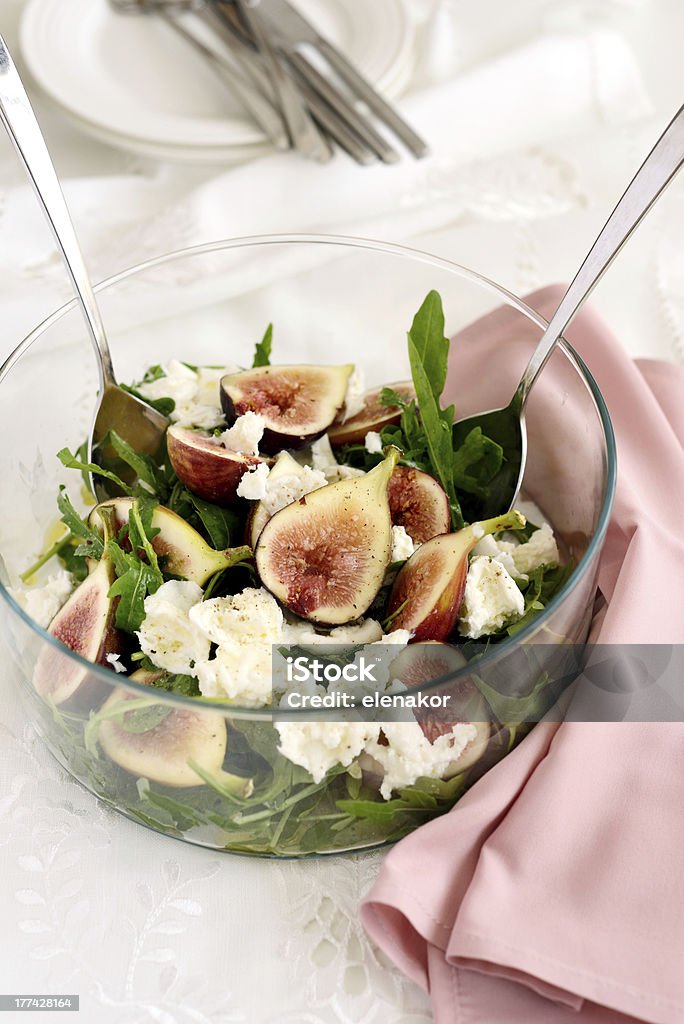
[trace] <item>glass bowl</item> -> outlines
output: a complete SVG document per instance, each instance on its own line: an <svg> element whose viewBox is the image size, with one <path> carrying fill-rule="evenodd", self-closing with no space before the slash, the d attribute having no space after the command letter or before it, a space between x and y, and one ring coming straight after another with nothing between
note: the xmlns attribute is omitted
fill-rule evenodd
<svg viewBox="0 0 684 1024"><path fill-rule="evenodd" d="M567 679L572 672L557 655L585 642L592 614L597 566L611 508L615 479L615 449L607 410L592 376L567 343L558 346L527 405L529 453L523 492L541 506L576 568L563 588L525 629L480 653L476 676L468 665L423 687L425 691L463 687L471 678L488 699L489 741L477 762L448 781L420 780L386 804L358 762L318 784L280 755L271 711L212 703L146 688L70 653L27 616L7 590L40 550L57 517L55 497L60 482L78 492L78 475L63 469L54 454L65 445L74 450L88 434L97 384L96 362L77 306L70 301L36 328L0 367L0 427L5 443L0 450L0 618L5 647L4 664L30 719L55 757L83 785L123 814L165 834L218 850L275 856L323 854L366 848L393 841L450 807L473 781L509 751L548 704L537 696L554 690L539 683ZM368 386L410 377L405 339L412 317L430 288L442 293L450 336L502 306L510 327L494 351L490 337L471 331L452 347L449 386L459 415L501 404L510 397L530 351L545 326L544 320L511 293L461 266L395 245L341 237L289 236L230 240L168 254L118 274L97 287L119 380L135 381L149 365L176 358L195 364L247 364L267 323L274 321L274 363L356 363L365 369ZM225 761L211 774L184 776L185 786L155 778L156 768L126 771L105 754L94 716L114 692L132 699L124 732L152 752L152 763L174 763L185 756L177 738L190 732L206 745L227 743ZM56 672L80 667L84 680L75 703L57 707L39 695L33 682L39 662ZM327 715L306 708L289 716L302 723L324 720ZM234 783L234 775L253 778L253 793ZM363 814L349 814L344 800L361 801Z"/></svg>

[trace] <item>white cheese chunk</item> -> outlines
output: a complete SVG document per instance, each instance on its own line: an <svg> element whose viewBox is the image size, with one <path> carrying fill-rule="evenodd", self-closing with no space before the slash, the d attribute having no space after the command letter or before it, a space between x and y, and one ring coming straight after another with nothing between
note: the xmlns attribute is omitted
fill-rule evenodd
<svg viewBox="0 0 684 1024"><path fill-rule="evenodd" d="M306 769L311 775L315 783L320 783L330 769L339 763L347 768L362 751L367 743L377 740L380 726L376 723L364 722L342 722L338 723L326 722L283 722L275 724L280 737L279 751L292 762Z"/></svg>
<svg viewBox="0 0 684 1024"><path fill-rule="evenodd" d="M487 556L494 559L500 563L512 577L520 577L512 555L513 550L519 546L517 542L501 540L497 540L491 535L486 535L478 542L472 550L472 556Z"/></svg>
<svg viewBox="0 0 684 1024"><path fill-rule="evenodd" d="M193 624L189 616L190 610L200 603L203 595L200 587L194 582L173 580L165 583L154 593L146 597L144 605L145 617L137 634L142 650L156 666L169 672L181 674L194 674L197 663L209 656L210 642Z"/></svg>
<svg viewBox="0 0 684 1024"><path fill-rule="evenodd" d="M455 723L450 730L431 743L425 735L418 722L383 723L382 730L387 744L371 739L365 744L365 752L379 764L384 772L380 792L385 799L390 799L393 791L413 784L419 777L440 778L446 773L452 761L458 757L469 743L476 738L477 728L469 723Z"/></svg>
<svg viewBox="0 0 684 1024"><path fill-rule="evenodd" d="M404 561L411 557L416 548L411 538L407 533L404 526L400 525L392 525L392 539L391 562Z"/></svg>
<svg viewBox="0 0 684 1024"><path fill-rule="evenodd" d="M382 454L383 450L381 435L377 432L373 431L368 431L365 436L365 447L367 452L371 454Z"/></svg>
<svg viewBox="0 0 684 1024"><path fill-rule="evenodd" d="M211 370L203 368L196 372L177 360L172 360L162 368L166 374L153 381L138 385L138 390L143 397L152 400L169 397L175 402L175 407L170 416L171 421L183 427L195 427L209 430L221 424L224 418L221 408L217 380L226 372L230 372L230 368ZM213 386L209 386L209 379L215 374Z"/></svg>
<svg viewBox="0 0 684 1024"><path fill-rule="evenodd" d="M120 655L115 653L108 653L106 656L106 660L113 668L116 673L123 674L127 672L125 665L120 660Z"/></svg>
<svg viewBox="0 0 684 1024"><path fill-rule="evenodd" d="M467 576L463 603L460 611L459 632L464 636L475 639L493 632L522 615L524 610L524 598L515 581L499 561L487 556L476 556L471 560Z"/></svg>
<svg viewBox="0 0 684 1024"><path fill-rule="evenodd" d="M21 588L9 588L9 592L22 609L41 627L47 628L52 620L64 604L74 589L73 577L65 570L61 569L57 573L50 575L44 585Z"/></svg>
<svg viewBox="0 0 684 1024"><path fill-rule="evenodd" d="M512 557L518 573L529 573L541 565L556 565L559 561L559 551L551 528L548 523L544 523L540 528L533 533L528 541L514 548L512 552Z"/></svg>
<svg viewBox="0 0 684 1024"><path fill-rule="evenodd" d="M344 404L344 408L342 421L344 422L361 412L364 407L365 380L363 371L359 368L355 367L350 376L348 381Z"/></svg>
<svg viewBox="0 0 684 1024"><path fill-rule="evenodd" d="M258 455L259 447L265 428L265 418L260 414L249 411L238 417L233 425L220 435L220 443L230 450L251 455Z"/></svg>
<svg viewBox="0 0 684 1024"><path fill-rule="evenodd" d="M269 466L265 463L261 463L243 475L237 487L237 496L248 500L259 501L265 499L267 492L267 483L270 470Z"/></svg>
<svg viewBox="0 0 684 1024"><path fill-rule="evenodd" d="M189 615L192 624L207 640L217 645L214 657L197 662L195 670L203 696L226 696L248 706L260 706L270 702L272 689L272 645L281 641L283 628L283 614L275 599L263 588L248 588L235 595L212 599L190 608Z"/></svg>
<svg viewBox="0 0 684 1024"><path fill-rule="evenodd" d="M266 480L265 491L263 500L266 510L271 516L281 509L323 486L328 482L324 473L309 466L292 466L292 472L279 476L271 476Z"/></svg>
<svg viewBox="0 0 684 1024"><path fill-rule="evenodd" d="M311 444L311 453L314 470L323 473L328 483L333 483L341 480L365 475L364 470L338 464L333 452L329 437L327 433Z"/></svg>

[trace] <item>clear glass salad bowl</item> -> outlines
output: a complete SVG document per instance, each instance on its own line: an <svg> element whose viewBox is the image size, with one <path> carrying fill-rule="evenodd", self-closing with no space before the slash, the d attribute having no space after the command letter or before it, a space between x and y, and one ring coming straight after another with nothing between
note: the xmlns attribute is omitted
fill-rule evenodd
<svg viewBox="0 0 684 1024"><path fill-rule="evenodd" d="M384 801L357 763L316 783L280 755L271 712L151 690L69 652L25 614L7 589L43 548L57 517L55 497L60 482L74 490L74 471L65 470L54 455L63 446L75 450L88 434L97 384L96 363L78 310L73 301L55 312L25 339L0 369L0 480L0 622L3 640L3 686L13 686L31 721L55 757L85 787L125 815L163 833L214 849L270 856L296 856L357 850L393 841L452 806L469 785L510 750L543 707L527 698L540 692L539 681L568 676L556 654L586 640L594 602L597 565L608 522L615 481L615 451L609 417L593 377L568 345L559 346L530 398L528 409L529 457L523 492L542 507L575 569L568 581L533 622L482 653L474 679L488 699L489 741L479 761L449 781L425 780ZM226 241L168 254L130 269L100 284L98 291L120 381L135 381L148 366L175 358L194 364L249 364L254 344L270 321L274 324L273 363L355 363L365 370L368 386L410 378L405 339L413 314L430 288L442 293L450 336L501 306L510 318L509 341L494 353L471 332L462 346L452 345L449 387L459 415L502 404L511 395L531 347L545 325L541 318L511 293L459 265L402 247L355 239L315 236L287 236ZM124 770L107 757L98 741L92 718L115 690L129 692L143 713L132 731L159 758L177 756L174 738L197 725L228 740L222 769L200 784L172 787ZM48 658L55 672L78 661L85 677L76 706L56 707L39 695L33 683L39 660ZM459 685L472 674L468 665L425 686L424 691ZM221 781L236 774L254 779L250 796ZM289 716L302 721L321 712L304 709ZM496 689L502 678L509 688L497 704Z"/></svg>

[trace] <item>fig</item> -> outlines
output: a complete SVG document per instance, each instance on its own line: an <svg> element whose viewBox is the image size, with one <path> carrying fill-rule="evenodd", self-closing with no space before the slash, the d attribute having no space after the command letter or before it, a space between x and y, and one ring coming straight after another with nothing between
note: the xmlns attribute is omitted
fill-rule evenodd
<svg viewBox="0 0 684 1024"><path fill-rule="evenodd" d="M166 435L168 455L175 473L190 491L208 501L223 505L230 504L237 500L237 489L242 477L246 472L264 461L259 457L230 450L204 434L174 425L169 428Z"/></svg>
<svg viewBox="0 0 684 1024"><path fill-rule="evenodd" d="M415 544L422 544L436 536L450 532L450 512L447 494L436 480L429 474L413 468L398 466L393 474L388 487L388 497L393 525L402 525Z"/></svg>
<svg viewBox="0 0 684 1024"><path fill-rule="evenodd" d="M49 625L48 632L68 648L90 662L108 667L107 655L122 653L124 639L115 626L116 599L112 600L108 595L115 578L113 568L108 558L102 558L82 583L77 587ZM63 705L77 696L82 697L100 687L86 667L71 661L51 646L45 644L37 660L33 680L36 691L56 705Z"/></svg>
<svg viewBox="0 0 684 1024"><path fill-rule="evenodd" d="M126 713L125 702L141 701L137 694L118 688L104 704L98 714L97 738L102 749L109 758L132 775L146 778L167 787L184 788L202 785L205 781L190 765L194 762L205 774L220 777L222 785L227 785L229 779L233 781L235 795L247 796L251 789L250 780L227 774L221 770L226 751L227 733L225 721L221 713L188 707L176 708L167 701L152 702L143 708L137 703ZM148 686L149 681L134 675L130 677Z"/></svg>
<svg viewBox="0 0 684 1024"><path fill-rule="evenodd" d="M447 709L436 717L433 712L417 712L416 717L426 738L433 744L439 736L450 733L453 724L470 723L476 728L476 735L450 764L443 777L448 779L472 766L481 758L488 746L491 731L490 718L486 702L470 678L454 683L446 683L438 689L440 696L449 696ZM424 686L433 680L457 672L466 664L466 659L455 646L436 641L427 641L405 647L394 660L391 667L392 677L399 680L409 689Z"/></svg>
<svg viewBox="0 0 684 1024"><path fill-rule="evenodd" d="M367 610L381 587L391 554L391 521L387 496L387 485L400 454L399 449L391 447L385 459L365 475L328 485L314 491L276 513L265 526L259 538L256 550L256 564L262 583L280 602L297 615L314 622L330 625L342 625L355 620Z"/></svg>
<svg viewBox="0 0 684 1024"><path fill-rule="evenodd" d="M468 554L483 536L505 530L521 529L527 520L520 512L513 510L495 518L474 523L456 532L435 537L422 545L408 560L398 573L391 592L388 607L393 629L407 629L413 634L412 641L417 642L429 640L446 640L453 631L463 598L468 567Z"/></svg>
<svg viewBox="0 0 684 1024"><path fill-rule="evenodd" d="M252 553L249 547L241 546L220 551L210 547L200 534L181 517L163 506L157 506L153 512L151 524L153 529L160 531L151 539L152 546L160 559L163 572L168 575L176 576L203 586L212 575L250 557ZM134 499L129 497L123 497L104 502L94 508L90 514L89 523L93 528L100 526L100 510L114 508L114 527L117 532L127 521Z"/></svg>
<svg viewBox="0 0 684 1024"><path fill-rule="evenodd" d="M382 428L399 422L401 411L400 407L383 405L380 400L383 386L366 391L363 397L364 406L361 411L345 421L339 418L333 423L328 432L332 444L337 447L348 444L363 443L366 435L369 431L379 432ZM401 382L387 386L409 400L415 399L415 391L412 382Z"/></svg>
<svg viewBox="0 0 684 1024"><path fill-rule="evenodd" d="M229 426L238 417L249 411L261 414L266 421L261 445L265 452L275 453L284 448L298 448L321 436L333 422L344 403L348 381L354 368L352 364L341 366L315 366L311 365L267 366L227 375L222 378L220 384L222 406Z"/></svg>

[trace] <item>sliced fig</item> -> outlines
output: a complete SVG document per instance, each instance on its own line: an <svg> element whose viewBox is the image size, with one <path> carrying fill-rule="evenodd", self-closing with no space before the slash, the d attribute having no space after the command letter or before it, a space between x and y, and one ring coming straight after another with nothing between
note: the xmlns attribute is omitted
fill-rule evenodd
<svg viewBox="0 0 684 1024"><path fill-rule="evenodd" d="M263 461L259 457L230 450L203 434L174 425L167 430L167 449L172 466L176 474L189 490L205 500L224 505L237 501L237 489L243 475Z"/></svg>
<svg viewBox="0 0 684 1024"><path fill-rule="evenodd" d="M115 625L115 613L116 599L112 600L108 595L115 578L109 559L103 558L72 594L49 625L48 632L68 648L90 662L108 667L107 655L121 653L123 649L123 637ZM98 684L86 667L79 665L51 646L45 644L37 660L33 680L36 691L56 705L63 705L76 697L85 698L98 689Z"/></svg>
<svg viewBox="0 0 684 1024"><path fill-rule="evenodd" d="M110 759L130 773L172 788L185 788L201 785L205 782L191 766L194 762L206 773L212 776L220 775L222 784L227 785L228 778L234 780L235 794L245 796L252 790L250 780L228 775L222 769L227 743L227 732L224 717L219 713L202 709L173 707L170 701L160 701L141 708L139 704L125 712L125 702L140 701L141 697L130 691L118 689L107 700L98 714L97 738L103 751ZM148 684L146 679L135 680Z"/></svg>
<svg viewBox="0 0 684 1024"><path fill-rule="evenodd" d="M203 586L212 575L249 557L252 553L249 547L241 546L220 551L210 547L198 532L173 511L162 506L156 506L152 516L152 528L159 531L152 539L152 546L160 559L162 570L168 575L176 576ZM110 508L114 510L114 527L117 531L127 522L134 499L130 497L123 497L104 502L96 506L89 515L89 524L94 528L99 528L101 523L100 512Z"/></svg>
<svg viewBox="0 0 684 1024"><path fill-rule="evenodd" d="M399 422L401 411L399 406L385 406L379 399L384 386L369 390L363 395L364 406L361 411L344 421L339 417L328 431L331 443L337 447L348 444L363 443L367 433L371 431L379 432L382 428ZM387 386L409 401L416 398L412 382L401 382Z"/></svg>
<svg viewBox="0 0 684 1024"><path fill-rule="evenodd" d="M505 530L519 529L525 525L525 518L518 511L511 511L501 516L472 524L457 532L435 537L422 545L409 559L398 573L390 595L388 613L392 618L392 628L412 631L414 643L429 640L446 640L453 631L463 598L468 567L468 555L477 542L485 535Z"/></svg>
<svg viewBox="0 0 684 1024"><path fill-rule="evenodd" d="M284 448L297 448L321 436L333 422L344 402L348 382L354 367L350 364L342 366L323 366L303 365L262 367L224 376L220 383L222 406L229 426L238 417L250 411L261 414L265 419L266 425L261 444L264 451L274 453Z"/></svg>
<svg viewBox="0 0 684 1024"><path fill-rule="evenodd" d="M386 458L366 475L331 484L314 491L276 513L264 527L256 548L257 568L263 585L292 612L311 621L331 625L343 625L356 619L366 611L381 587L391 554L391 522L387 497L387 484L400 454L399 449L391 448Z"/></svg>
<svg viewBox="0 0 684 1024"><path fill-rule="evenodd" d="M393 525L402 525L415 544L422 544L436 536L450 532L450 513L448 497L446 493L437 481L427 473L408 467L398 466L393 473L388 489L388 497Z"/></svg>
<svg viewBox="0 0 684 1024"><path fill-rule="evenodd" d="M468 723L474 726L476 734L449 766L443 778L450 778L475 764L482 756L487 748L491 733L490 716L487 705L477 688L469 678L455 683L446 682L439 690L440 696L448 696L449 700L444 712L436 713L432 710L418 711L416 716L423 732L431 744L439 737L449 733L455 724ZM455 646L436 641L427 641L422 643L413 644L403 649L392 664L392 676L409 688L419 688L438 678L458 672L466 663L466 659Z"/></svg>

